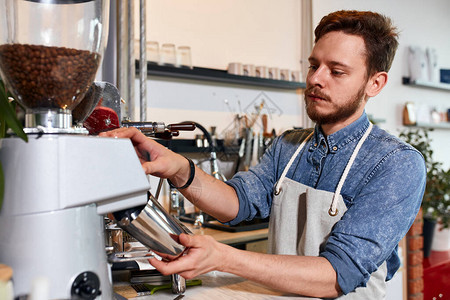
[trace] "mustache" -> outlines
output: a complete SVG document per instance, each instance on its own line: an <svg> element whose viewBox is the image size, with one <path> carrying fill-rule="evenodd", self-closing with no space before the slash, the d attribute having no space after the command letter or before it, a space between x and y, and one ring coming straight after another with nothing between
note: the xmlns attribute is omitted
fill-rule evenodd
<svg viewBox="0 0 450 300"><path fill-rule="evenodd" d="M304 95L306 96L311 95L311 94L315 96L323 99L327 101L331 100L330 99L330 96L325 93L322 92L319 88L315 87L310 87L306 89L305 88Z"/></svg>

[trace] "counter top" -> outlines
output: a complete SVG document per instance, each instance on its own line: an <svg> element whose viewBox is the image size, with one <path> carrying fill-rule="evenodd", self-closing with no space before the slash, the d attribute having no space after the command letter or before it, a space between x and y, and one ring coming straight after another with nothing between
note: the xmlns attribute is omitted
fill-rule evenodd
<svg viewBox="0 0 450 300"><path fill-rule="evenodd" d="M210 235L219 242L226 244L232 244L247 243L267 239L268 235L268 230L267 228L249 231L235 232L228 232L205 227L195 228L193 224L183 223L196 235Z"/></svg>
<svg viewBox="0 0 450 300"><path fill-rule="evenodd" d="M188 287L182 299L185 300L193 299L198 300L223 299L244 300L287 299L315 299L317 298L301 297L290 294L286 294L266 287L262 285L231 274L215 271L196 277L202 280L202 286L196 286ZM122 296L131 295L124 299L145 300L153 300L155 299L162 300L174 299L178 296L173 294L170 290L164 290L156 291L153 295L149 295L136 297L132 293L126 294L126 287L122 285L120 293ZM117 287L121 285L115 287L116 292L118 291Z"/></svg>
<svg viewBox="0 0 450 300"><path fill-rule="evenodd" d="M253 299L257 300L262 299L312 299L293 296L287 296L280 292L231 274L215 271L196 277L202 280L202 285L187 287L185 295L182 299L194 299L198 300L205 299L243 299L241 300ZM267 239L268 235L268 228L249 231L235 232L228 232L204 227L196 228L193 224L183 223L196 235L209 235L219 242L230 245L237 244L244 244ZM116 282L114 285L114 290L126 299L146 300L157 299L174 299L177 297L169 290L160 290L151 295L137 297L137 292L126 282Z"/></svg>

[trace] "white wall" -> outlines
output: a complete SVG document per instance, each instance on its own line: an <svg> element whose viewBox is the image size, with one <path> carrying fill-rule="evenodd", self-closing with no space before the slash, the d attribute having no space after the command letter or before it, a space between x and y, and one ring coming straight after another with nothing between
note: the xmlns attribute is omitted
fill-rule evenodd
<svg viewBox="0 0 450 300"><path fill-rule="evenodd" d="M293 69L299 69L300 45L300 1L296 0L213 0L149 0L147 4L147 39L161 43L171 43L190 46L192 51L192 59L195 66L221 69L225 69L230 62L238 62L270 66ZM135 37L139 36L138 22L136 22L135 31ZM139 21L137 8L135 16Z"/></svg>
<svg viewBox="0 0 450 300"><path fill-rule="evenodd" d="M402 0L392 1L388 0L368 1L344 0L313 0L313 21L316 25L323 16L333 11L344 9L368 10L376 11L389 16L400 31L400 44L389 75L389 81L382 93L370 100L367 106L367 112L376 118L385 119L386 123L380 124L381 127L396 135L403 126L401 116L403 105L406 101L412 101L419 105L424 103L439 109L450 108L450 91L440 91L410 87L402 85L401 78L408 75L406 50L409 45L415 46L436 48L439 60L438 65L442 68L450 69L450 41L449 37L450 21L448 15L450 11L450 0L433 0L425 2L421 0ZM450 129L437 129L431 134L435 160L443 162L446 168L450 168Z"/></svg>
<svg viewBox="0 0 450 300"><path fill-rule="evenodd" d="M160 46L164 43L172 43L177 46L186 45L191 47L193 66L226 70L229 63L233 62L299 70L300 64L301 29L300 25L301 3L297 0L283 0L279 1L265 0L164 0L149 0L147 4L147 41L157 41ZM263 98L267 101L262 113L269 114L269 129L275 128L279 132L302 124L302 96L297 91L255 87L232 84L220 84L190 80L181 80L150 76L147 84L148 104L147 119L157 121L163 121L167 123L189 120L197 121L207 128L212 125L217 126L217 133L223 133L233 128L233 118L236 113L244 113L251 114L254 110L253 106L259 104ZM137 1L135 7L135 37L139 37L139 9ZM136 98L139 94L139 85L136 80ZM182 137L191 137L190 133L183 133Z"/></svg>
<svg viewBox="0 0 450 300"><path fill-rule="evenodd" d="M234 129L234 118L236 114L241 112L250 116L256 112L255 107L263 101L265 102L262 112L268 114L269 118L268 126L270 131L274 127L278 133L291 128L300 124L302 115L300 97L295 90L289 91L274 89L265 89L244 87L239 85L234 85L211 83L201 83L190 80L172 80L158 77L147 81L148 98L147 119L154 121L162 121L168 123L175 123L189 120L198 122L208 129L212 126L216 126L219 138L223 138L228 133ZM196 134L201 134L200 130L193 133L185 132L179 137L189 138ZM254 130L259 131L261 124L259 118ZM136 81L136 95L139 91L139 85Z"/></svg>
<svg viewBox="0 0 450 300"><path fill-rule="evenodd" d="M147 2L148 40L191 46L194 65L209 68L226 69L228 63L234 61L295 69L299 69L300 51L301 13L300 0L283 0L279 1L265 0L168 0L164 1L152 0ZM401 115L403 104L407 101L414 101L417 105L425 103L443 110L450 107L450 92L416 88L401 85L401 77L408 75L406 49L409 45L437 48L440 67L450 68L450 40L447 33L450 28L450 0L432 0L425 3L420 0L381 0L377 1L335 0L313 0L313 27L317 24L322 16L332 11L344 9L373 10L390 16L400 31L400 45L390 73L389 82L385 89L367 105L367 112L377 119L383 119L387 121L378 125L396 135L402 130ZM226 98L237 113L238 99L243 107L248 106L263 90L275 102L283 108L283 116L271 119L276 129L281 130L289 127L302 125L302 96L294 91L253 88L234 85L204 83L196 81L181 80L166 80L152 77L148 83L148 115L150 120L175 121L194 119L206 126L217 125L221 131L233 121L229 106L223 105ZM450 167L450 157L448 153L450 146L450 129L437 129L431 134L436 160L443 162L445 167Z"/></svg>
<svg viewBox="0 0 450 300"><path fill-rule="evenodd" d="M147 14L148 30L147 39L162 43L167 42L191 46L194 65L209 68L226 69L228 63L234 61L295 69L299 69L301 37L301 0L168 0L164 1L150 0ZM396 0L361 1L355 0L313 0L313 28L317 25L321 17L330 12L342 9L373 10L390 16L400 31L400 45L389 76L389 83L381 94L369 101L367 112L377 119L385 119L379 126L396 135L403 129L401 116L404 103L410 101L429 104L439 109L450 108L450 91L443 91L415 88L402 85L402 76L408 76L406 50L411 45L437 48L440 67L450 69L450 40L448 33L450 26L450 1L446 0ZM238 112L238 102L245 108L263 92L283 110L282 116L274 114L270 124L279 130L302 124L302 95L295 91L253 88L235 85L204 83L197 81L153 78L148 81L148 115L151 120L174 122L194 120L207 126L217 125L220 133L232 123L234 112ZM436 160L443 162L445 167L450 167L450 129L437 129L431 134ZM390 284L389 299L399 299L401 292L401 282L404 275L401 271ZM225 105L226 98L231 106Z"/></svg>

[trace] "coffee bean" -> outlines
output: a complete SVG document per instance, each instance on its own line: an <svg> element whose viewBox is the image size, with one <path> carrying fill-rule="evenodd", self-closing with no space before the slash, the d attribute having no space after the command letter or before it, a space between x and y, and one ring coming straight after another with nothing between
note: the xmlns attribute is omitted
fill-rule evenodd
<svg viewBox="0 0 450 300"><path fill-rule="evenodd" d="M19 102L27 108L59 108L72 110L82 100L90 85L93 81L100 62L100 54L92 52L62 47L50 47L39 45L15 44L4 44L0 46L0 68L13 93Z"/></svg>

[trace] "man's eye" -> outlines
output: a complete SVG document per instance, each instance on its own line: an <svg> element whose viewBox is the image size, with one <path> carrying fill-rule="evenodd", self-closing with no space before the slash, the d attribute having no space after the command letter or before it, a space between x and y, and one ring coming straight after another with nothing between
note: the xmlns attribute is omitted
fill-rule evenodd
<svg viewBox="0 0 450 300"><path fill-rule="evenodd" d="M308 69L314 71L317 70L317 67L313 65L311 65L307 68L310 68Z"/></svg>
<svg viewBox="0 0 450 300"><path fill-rule="evenodd" d="M336 70L332 70L332 74L335 75L340 76L338 75L343 75L344 73L344 72Z"/></svg>

